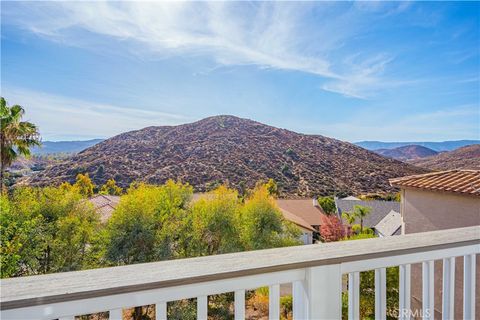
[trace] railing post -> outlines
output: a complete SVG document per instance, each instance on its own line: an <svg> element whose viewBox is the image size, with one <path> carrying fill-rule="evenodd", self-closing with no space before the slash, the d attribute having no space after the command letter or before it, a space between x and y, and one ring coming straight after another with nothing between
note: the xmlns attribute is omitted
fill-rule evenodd
<svg viewBox="0 0 480 320"><path fill-rule="evenodd" d="M208 316L208 297L206 296L200 296L198 297L197 298L197 320L207 320Z"/></svg>
<svg viewBox="0 0 480 320"><path fill-rule="evenodd" d="M269 320L276 320L280 319L280 285L277 284L269 286Z"/></svg>
<svg viewBox="0 0 480 320"><path fill-rule="evenodd" d="M422 263L422 305L423 319L427 320L429 319L433 319L434 315L434 261L427 261Z"/></svg>
<svg viewBox="0 0 480 320"><path fill-rule="evenodd" d="M306 268L306 276L305 283L307 288L306 293L307 291L307 312L306 319L341 319L342 303L342 278L341 269L339 264L338 264Z"/></svg>
<svg viewBox="0 0 480 320"><path fill-rule="evenodd" d="M443 277L442 310L442 319L448 320L449 319L454 319L455 286L455 256L450 258L443 258Z"/></svg>
<svg viewBox="0 0 480 320"><path fill-rule="evenodd" d="M410 320L411 316L410 299L411 301L411 267L410 263L405 265L400 265L399 268L399 320Z"/></svg>
<svg viewBox="0 0 480 320"><path fill-rule="evenodd" d="M245 290L236 290L234 294L234 319L237 320L244 320L245 318Z"/></svg>
<svg viewBox="0 0 480 320"><path fill-rule="evenodd" d="M167 320L167 303L165 302L159 302L161 303L157 303L155 307L155 313L156 317L155 320Z"/></svg>
<svg viewBox="0 0 480 320"><path fill-rule="evenodd" d="M463 283L464 287L463 308L463 319L475 319L475 291L476 283L475 285L476 269L476 257L475 253L470 255L464 255L464 268Z"/></svg>
<svg viewBox="0 0 480 320"><path fill-rule="evenodd" d="M123 310L121 309L114 309L109 311L109 320L122 320L123 314Z"/></svg>
<svg viewBox="0 0 480 320"><path fill-rule="evenodd" d="M360 306L360 272L353 272L348 274L348 320L356 320L360 318L359 306Z"/></svg>
<svg viewBox="0 0 480 320"><path fill-rule="evenodd" d="M375 319L386 319L386 268L381 268L379 269L375 269Z"/></svg>
<svg viewBox="0 0 480 320"><path fill-rule="evenodd" d="M292 284L292 290L293 304L292 308L293 314L293 320L303 320L307 318L308 301L307 298L307 286L305 280L301 281L294 281Z"/></svg>

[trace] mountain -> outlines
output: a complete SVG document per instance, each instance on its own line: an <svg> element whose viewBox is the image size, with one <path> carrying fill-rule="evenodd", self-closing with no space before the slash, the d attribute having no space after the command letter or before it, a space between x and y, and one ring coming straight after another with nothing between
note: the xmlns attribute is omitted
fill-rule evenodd
<svg viewBox="0 0 480 320"><path fill-rule="evenodd" d="M440 153L434 156L424 158L410 161L412 164L433 170L467 169L473 169L480 170L480 145L478 144L462 147L453 151Z"/></svg>
<svg viewBox="0 0 480 320"><path fill-rule="evenodd" d="M382 149L372 150L375 152L386 157L393 158L401 161L412 160L436 155L438 152L423 146L415 145L407 145L409 146L404 146L391 149Z"/></svg>
<svg viewBox="0 0 480 320"><path fill-rule="evenodd" d="M178 179L194 186L197 191L209 190L220 183L227 183L238 188L253 187L257 181L272 178L278 182L283 195L296 196L308 196L331 193L340 191L352 194L390 191L395 190L387 183L390 178L427 172L428 171L393 159L389 159L349 143L317 135L306 135L231 116L214 116L193 123L175 126L148 127L140 130L123 133L92 146L60 164L56 164L32 176L28 182L38 185L43 185L65 181L73 182L77 173L88 172L96 184L103 184L108 178L113 178L124 188L134 181L144 181L156 184L164 183L168 179Z"/></svg>
<svg viewBox="0 0 480 320"><path fill-rule="evenodd" d="M476 144L480 144L480 140L456 140L454 141L432 142L392 142L370 141L364 141L356 142L355 144L369 150L387 149L391 149L411 145L417 145L425 147L433 150L438 152L445 151L451 151L464 146Z"/></svg>
<svg viewBox="0 0 480 320"><path fill-rule="evenodd" d="M93 140L75 141L46 141L42 142L42 147L36 147L31 150L34 155L41 155L59 153L77 153L98 143L104 140L102 139L91 139Z"/></svg>

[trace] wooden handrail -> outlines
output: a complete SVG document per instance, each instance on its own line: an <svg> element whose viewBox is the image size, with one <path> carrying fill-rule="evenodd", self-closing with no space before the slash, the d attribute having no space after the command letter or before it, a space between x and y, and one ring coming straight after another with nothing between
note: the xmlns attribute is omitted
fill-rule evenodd
<svg viewBox="0 0 480 320"><path fill-rule="evenodd" d="M105 296L123 293L170 287L258 274L280 271L386 257L480 244L480 226L420 233L401 236L329 243L235 253L124 266L53 274L4 279L0 281L1 291L0 310L4 310Z"/></svg>

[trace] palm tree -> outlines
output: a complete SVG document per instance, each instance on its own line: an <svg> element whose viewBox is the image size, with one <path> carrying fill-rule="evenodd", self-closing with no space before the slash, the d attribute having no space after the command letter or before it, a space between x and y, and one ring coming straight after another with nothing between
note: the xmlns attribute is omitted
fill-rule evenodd
<svg viewBox="0 0 480 320"><path fill-rule="evenodd" d="M40 145L40 137L37 126L29 122L21 121L25 111L20 105L7 106L6 100L2 97L0 97L0 117L1 121L0 126L0 192L3 193L4 185L4 174L7 167L11 165L16 158L21 155L28 157L30 156L30 149L31 147Z"/></svg>
<svg viewBox="0 0 480 320"><path fill-rule="evenodd" d="M354 212L344 212L343 211L342 216L347 222L351 227L354 224L357 217Z"/></svg>
<svg viewBox="0 0 480 320"><path fill-rule="evenodd" d="M371 211L371 209L372 208L359 205L355 205L353 208L353 214L360 219L360 229L362 233L363 231L363 219L369 215Z"/></svg>

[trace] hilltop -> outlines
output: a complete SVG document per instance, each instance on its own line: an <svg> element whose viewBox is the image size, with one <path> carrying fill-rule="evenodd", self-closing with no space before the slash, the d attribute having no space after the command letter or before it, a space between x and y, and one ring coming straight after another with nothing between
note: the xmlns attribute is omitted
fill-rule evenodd
<svg viewBox="0 0 480 320"><path fill-rule="evenodd" d="M378 149L373 151L386 157L392 158L403 161L418 159L436 155L438 152L423 146L417 145L409 145L390 149Z"/></svg>
<svg viewBox="0 0 480 320"><path fill-rule="evenodd" d="M38 185L57 184L66 181L73 182L77 173L88 172L96 184L101 184L112 177L124 188L134 181L145 181L151 183L162 183L169 179L177 179L192 184L198 192L208 190L221 183L227 183L240 189L254 186L257 181L272 178L278 182L283 195L296 196L307 196L340 192L357 194L361 193L384 192L393 190L388 182L389 178L427 172L428 171L393 159L386 158L352 144L323 136L301 134L233 116L215 116L192 123L175 126L148 127L140 130L123 133L92 146L63 162L52 166L30 177L28 182Z"/></svg>
<svg viewBox="0 0 480 320"><path fill-rule="evenodd" d="M415 165L423 167L427 169L434 170L466 169L473 169L480 170L480 145L478 144L462 147L453 151L440 153L434 156L424 158L411 161L409 162Z"/></svg>

